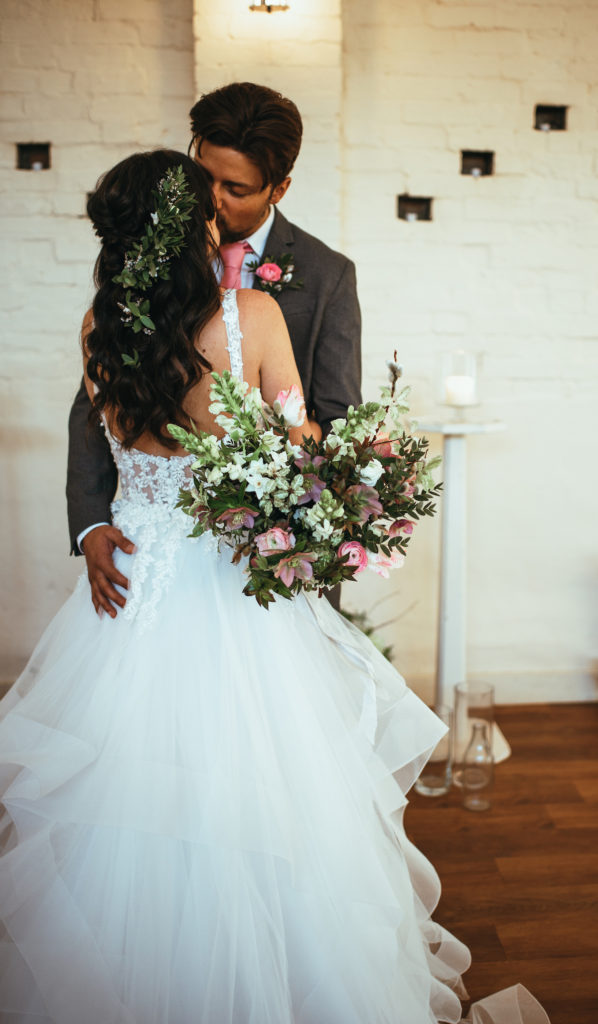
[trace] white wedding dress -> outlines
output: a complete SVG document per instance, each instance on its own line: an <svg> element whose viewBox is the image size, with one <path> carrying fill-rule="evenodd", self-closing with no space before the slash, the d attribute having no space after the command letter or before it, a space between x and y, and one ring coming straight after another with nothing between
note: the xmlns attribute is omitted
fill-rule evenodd
<svg viewBox="0 0 598 1024"><path fill-rule="evenodd" d="M429 918L440 896L435 870L405 837L401 820L407 792L445 728L366 638L317 596L277 601L267 611L242 594L243 572L210 538L188 539L191 522L175 505L179 488L190 480L191 457L158 457L124 449L109 436L123 492L114 506L114 522L138 547L133 557L118 553L118 566L132 580L126 607L115 619L95 615L86 576L51 622L22 675L0 706L0 781L4 792L3 853L0 865L0 1021L12 1024L431 1024L460 1021L460 975L470 965L468 949ZM242 375L242 352L234 292L223 300L232 370Z"/></svg>

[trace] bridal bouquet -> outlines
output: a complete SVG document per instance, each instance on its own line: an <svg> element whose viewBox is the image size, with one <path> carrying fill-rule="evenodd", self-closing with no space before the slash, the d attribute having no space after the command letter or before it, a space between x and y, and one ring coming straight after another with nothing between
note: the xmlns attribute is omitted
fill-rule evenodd
<svg viewBox="0 0 598 1024"><path fill-rule="evenodd" d="M382 389L381 400L349 408L346 419L333 420L330 434L320 442L304 437L302 446L290 443L289 427L301 426L306 415L302 397L296 386L279 393L272 407L263 402L260 391L233 377L229 371L213 375L210 410L225 433L221 440L206 432L193 432L169 424L170 434L194 457L192 489L181 490L178 505L195 520L191 537L209 531L232 547L234 564L246 558L244 593L265 606L278 595L289 598L303 589L323 591L368 569L384 576L402 564L417 519L433 514L440 485L434 485L431 473L440 460L426 461L428 441L408 435L402 424L409 388L395 392L401 367L389 362L391 386Z"/></svg>

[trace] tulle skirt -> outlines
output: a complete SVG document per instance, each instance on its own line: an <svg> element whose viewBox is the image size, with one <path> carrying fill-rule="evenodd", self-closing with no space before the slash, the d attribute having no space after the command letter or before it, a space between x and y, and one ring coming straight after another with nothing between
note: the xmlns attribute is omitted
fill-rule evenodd
<svg viewBox="0 0 598 1024"><path fill-rule="evenodd" d="M266 611L241 594L243 572L205 538L172 542L160 528L149 535L122 521L139 546L136 556L118 555L119 566L133 581L126 615L97 618L85 577L48 627L22 676L0 705L0 782L4 793L0 877L0 1020L9 1024L431 1024L460 1021L460 975L470 965L468 949L430 919L439 897L437 873L406 838L401 821L407 792L445 729L372 645L321 598L278 601Z"/></svg>

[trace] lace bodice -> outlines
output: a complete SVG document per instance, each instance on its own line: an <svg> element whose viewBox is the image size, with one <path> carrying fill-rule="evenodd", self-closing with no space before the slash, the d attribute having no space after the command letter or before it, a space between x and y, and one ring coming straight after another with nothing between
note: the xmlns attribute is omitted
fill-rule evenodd
<svg viewBox="0 0 598 1024"><path fill-rule="evenodd" d="M194 456L162 456L150 454L134 448L127 449L113 436L104 419L104 427L118 472L121 496L112 505L113 522L135 543L136 549L127 601L123 614L127 619L135 619L145 628L154 621L157 605L173 576L176 552L183 538L189 534L192 525L188 516L176 507L180 489L191 484ZM243 379L242 337L235 290L226 290L222 303L222 314L225 325L232 374L239 379Z"/></svg>

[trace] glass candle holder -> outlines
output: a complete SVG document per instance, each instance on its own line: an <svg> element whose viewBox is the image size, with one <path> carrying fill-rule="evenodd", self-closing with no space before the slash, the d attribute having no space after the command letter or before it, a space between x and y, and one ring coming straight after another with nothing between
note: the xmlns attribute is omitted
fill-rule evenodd
<svg viewBox="0 0 598 1024"><path fill-rule="evenodd" d="M439 386L439 402L457 409L461 409L478 404L477 359L475 354L461 350L442 354L441 367Z"/></svg>
<svg viewBox="0 0 598 1024"><path fill-rule="evenodd" d="M454 689L454 711L452 781L455 786L462 787L464 756L472 738L473 726L477 723L483 723L487 725L488 739L491 746L494 717L494 687L490 684L468 681L456 685Z"/></svg>
<svg viewBox="0 0 598 1024"><path fill-rule="evenodd" d="M415 790L421 795L434 797L444 795L449 791L451 784L452 744L452 709L447 706L435 707L435 712L449 730L436 746L422 772L414 784Z"/></svg>
<svg viewBox="0 0 598 1024"><path fill-rule="evenodd" d="M489 809L490 801L488 794L493 782L494 762L490 743L489 724L485 721L473 721L471 737L463 755L461 780L463 797L463 805L466 809L474 811L483 811Z"/></svg>

